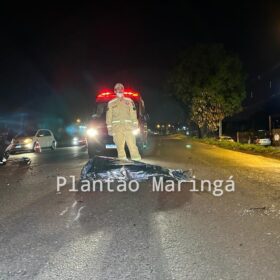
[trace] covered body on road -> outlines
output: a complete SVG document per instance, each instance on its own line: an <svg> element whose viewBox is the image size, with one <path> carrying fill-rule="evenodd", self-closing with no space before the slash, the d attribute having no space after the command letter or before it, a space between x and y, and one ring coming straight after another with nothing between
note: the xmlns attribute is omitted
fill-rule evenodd
<svg viewBox="0 0 280 280"><path fill-rule="evenodd" d="M129 160L120 160L116 158L110 157L100 156L96 156L88 161L81 171L81 180L122 180L128 181L129 180L145 181L151 178L156 177L162 177L166 179L183 180L191 180L191 170L185 171L178 169L171 169L160 167L162 166L147 164L142 162Z"/></svg>

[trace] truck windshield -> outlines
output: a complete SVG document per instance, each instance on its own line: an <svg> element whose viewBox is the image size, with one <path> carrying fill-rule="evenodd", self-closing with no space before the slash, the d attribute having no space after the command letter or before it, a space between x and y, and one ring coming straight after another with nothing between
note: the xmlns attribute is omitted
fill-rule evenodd
<svg viewBox="0 0 280 280"><path fill-rule="evenodd" d="M94 109L93 116L94 118L98 118L105 117L105 115L107 107L107 103L99 103Z"/></svg>
<svg viewBox="0 0 280 280"><path fill-rule="evenodd" d="M93 117L94 118L104 118L104 119L106 118L106 114L107 106L108 103L98 103L96 107L94 108ZM139 111L139 103L134 101L136 107L137 115L138 117Z"/></svg>

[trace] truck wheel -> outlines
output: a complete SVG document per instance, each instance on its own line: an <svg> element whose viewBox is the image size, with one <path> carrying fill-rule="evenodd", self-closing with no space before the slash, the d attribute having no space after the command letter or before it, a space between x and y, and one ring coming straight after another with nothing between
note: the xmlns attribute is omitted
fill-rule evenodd
<svg viewBox="0 0 280 280"><path fill-rule="evenodd" d="M152 154L154 149L154 142L152 140L154 139L148 139L147 142L143 142L139 143L139 151L142 156L148 156Z"/></svg>

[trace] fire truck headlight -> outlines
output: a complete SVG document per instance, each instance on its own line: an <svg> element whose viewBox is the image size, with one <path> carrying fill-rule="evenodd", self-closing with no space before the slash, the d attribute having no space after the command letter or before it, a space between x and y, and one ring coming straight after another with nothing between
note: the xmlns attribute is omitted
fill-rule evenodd
<svg viewBox="0 0 280 280"><path fill-rule="evenodd" d="M135 136L140 134L140 130L138 127L136 130L135 128L132 132L134 136L135 134Z"/></svg>
<svg viewBox="0 0 280 280"><path fill-rule="evenodd" d="M73 145L78 145L78 139L79 141L78 137L74 137L72 141Z"/></svg>
<svg viewBox="0 0 280 280"><path fill-rule="evenodd" d="M98 135L98 131L97 130L93 128L89 128L87 131L87 135L90 137L96 137L94 136Z"/></svg>

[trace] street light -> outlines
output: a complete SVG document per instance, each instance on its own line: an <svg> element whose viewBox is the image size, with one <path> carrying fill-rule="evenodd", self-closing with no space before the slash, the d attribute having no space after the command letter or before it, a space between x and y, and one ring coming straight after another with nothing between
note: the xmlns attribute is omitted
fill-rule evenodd
<svg viewBox="0 0 280 280"><path fill-rule="evenodd" d="M79 123L81 122L80 118L77 118L76 122Z"/></svg>

